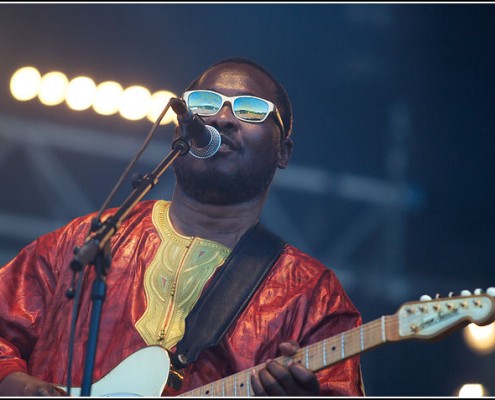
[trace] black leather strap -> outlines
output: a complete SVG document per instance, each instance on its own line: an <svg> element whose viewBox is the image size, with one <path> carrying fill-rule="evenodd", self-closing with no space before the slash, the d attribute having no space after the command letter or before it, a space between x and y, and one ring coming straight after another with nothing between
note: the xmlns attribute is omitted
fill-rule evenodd
<svg viewBox="0 0 495 400"><path fill-rule="evenodd" d="M259 286L283 250L287 242L263 226L259 222L246 232L231 253L206 290L186 318L185 323L185 333L181 341L177 344L175 352L172 356L172 364L179 369L184 368L187 364L196 361L198 355L201 351L218 343L232 323L244 309Z"/></svg>

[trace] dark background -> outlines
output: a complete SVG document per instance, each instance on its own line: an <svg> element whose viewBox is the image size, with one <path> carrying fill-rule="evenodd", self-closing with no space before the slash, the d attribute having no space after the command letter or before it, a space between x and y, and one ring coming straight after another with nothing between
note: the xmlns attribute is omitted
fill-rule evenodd
<svg viewBox="0 0 495 400"><path fill-rule="evenodd" d="M492 272L495 260L494 129L495 7L488 4L128 4L0 4L0 13L0 205L0 264L5 263L35 237L64 223L72 217L98 209L151 127L151 121L128 122L116 116L104 117L89 111L71 112L66 106L44 107L37 100L15 102L8 87L12 72L25 65L34 65L43 73L58 69L69 76L88 75L97 81L116 80L125 87L139 83L153 90L166 89L178 94L195 76L215 61L230 56L245 56L261 63L284 84L293 102L295 151L289 168L278 175L262 218L275 230L334 269L367 322L396 312L402 303L419 299L420 294L441 295L495 285ZM494 394L495 354L481 356L468 349L459 330L437 342L406 341L387 345L361 355L368 396L451 396L462 383L481 382ZM172 127L167 126L150 149L151 155L137 165L141 172L148 172L168 151ZM169 197L174 178L169 170L149 198ZM114 205L130 192L125 185Z"/></svg>

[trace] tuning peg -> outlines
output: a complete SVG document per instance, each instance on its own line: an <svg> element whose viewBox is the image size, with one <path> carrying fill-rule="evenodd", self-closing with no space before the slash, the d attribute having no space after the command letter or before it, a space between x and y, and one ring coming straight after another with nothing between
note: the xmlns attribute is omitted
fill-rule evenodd
<svg viewBox="0 0 495 400"><path fill-rule="evenodd" d="M448 296L449 298L453 297L454 293L455 292L449 292Z"/></svg>
<svg viewBox="0 0 495 400"><path fill-rule="evenodd" d="M428 295L425 294L420 297L420 301L428 301L433 299Z"/></svg>
<svg viewBox="0 0 495 400"><path fill-rule="evenodd" d="M460 294L462 295L460 296L470 296L471 294L472 293L468 290L462 290Z"/></svg>
<svg viewBox="0 0 495 400"><path fill-rule="evenodd" d="M489 287L486 292L489 295L495 297L495 287Z"/></svg>
<svg viewBox="0 0 495 400"><path fill-rule="evenodd" d="M477 288L474 290L474 294L477 295L479 295L483 293L483 290L479 288Z"/></svg>

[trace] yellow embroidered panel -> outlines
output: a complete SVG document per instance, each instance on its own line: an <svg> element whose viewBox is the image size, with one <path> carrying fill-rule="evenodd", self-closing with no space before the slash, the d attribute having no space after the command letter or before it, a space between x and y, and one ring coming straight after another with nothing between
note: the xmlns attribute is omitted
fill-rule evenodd
<svg viewBox="0 0 495 400"><path fill-rule="evenodd" d="M230 253L231 249L219 243L199 238L180 235L173 228L168 214L170 205L169 201L159 201L153 206L152 219L162 241L153 260L145 272L144 283L147 302L147 309L136 324L136 328L148 345L159 344L168 349L172 348L183 336L185 329L185 319L189 312L197 301L205 284L217 268L223 263Z"/></svg>

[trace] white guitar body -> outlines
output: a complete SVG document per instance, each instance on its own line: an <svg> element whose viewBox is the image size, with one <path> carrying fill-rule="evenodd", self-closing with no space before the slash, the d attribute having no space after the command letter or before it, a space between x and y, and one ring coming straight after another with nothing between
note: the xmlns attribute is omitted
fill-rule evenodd
<svg viewBox="0 0 495 400"><path fill-rule="evenodd" d="M159 346L150 346L141 349L131 355L125 359L114 369L100 380L92 384L90 394L91 397L160 397L166 384L170 367L170 360L167 351L163 348ZM79 397L82 389L74 386L71 390L71 396ZM61 388L67 390L66 386Z"/></svg>

